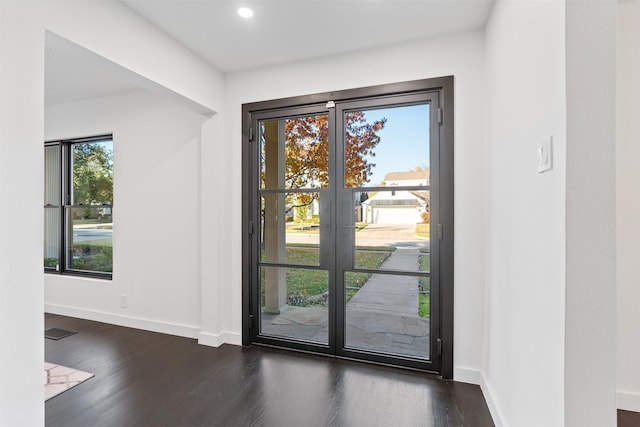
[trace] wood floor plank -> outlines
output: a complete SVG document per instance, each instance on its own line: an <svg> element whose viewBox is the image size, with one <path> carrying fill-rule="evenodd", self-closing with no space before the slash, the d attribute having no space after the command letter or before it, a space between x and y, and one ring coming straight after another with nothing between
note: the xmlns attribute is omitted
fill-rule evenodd
<svg viewBox="0 0 640 427"><path fill-rule="evenodd" d="M617 427L640 427L640 412L635 412L623 410L617 410Z"/></svg>
<svg viewBox="0 0 640 427"><path fill-rule="evenodd" d="M78 331L75 335L57 341L45 340L46 361L94 373L95 377L45 403L47 426L317 426L490 426L494 425L479 387L435 378L421 373L342 360L258 347L223 346L215 348L198 345L195 340L56 315L46 314L46 328L54 327Z"/></svg>

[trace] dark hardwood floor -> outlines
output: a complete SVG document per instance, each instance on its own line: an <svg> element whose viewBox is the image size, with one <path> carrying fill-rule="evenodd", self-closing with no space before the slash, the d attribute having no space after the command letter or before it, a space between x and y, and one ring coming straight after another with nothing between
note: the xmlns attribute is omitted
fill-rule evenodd
<svg viewBox="0 0 640 427"><path fill-rule="evenodd" d="M492 420L479 387L435 378L421 373L259 347L246 348L228 345L215 348L198 345L195 340L61 316L46 314L46 329L53 327L77 331L75 335L56 341L46 339L46 361L94 373L95 377L49 400L45 406L47 426L323 426L493 426Z"/></svg>
<svg viewBox="0 0 640 427"><path fill-rule="evenodd" d="M623 410L617 410L617 427L640 427L640 412L634 412Z"/></svg>

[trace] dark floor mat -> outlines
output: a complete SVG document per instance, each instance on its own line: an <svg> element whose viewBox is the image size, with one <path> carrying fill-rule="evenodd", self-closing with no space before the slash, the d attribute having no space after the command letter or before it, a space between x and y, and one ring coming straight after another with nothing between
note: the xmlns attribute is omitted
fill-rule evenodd
<svg viewBox="0 0 640 427"><path fill-rule="evenodd" d="M52 328L45 331L45 338L51 339L54 340L58 340L69 336L78 333L76 332L70 331L56 328Z"/></svg>

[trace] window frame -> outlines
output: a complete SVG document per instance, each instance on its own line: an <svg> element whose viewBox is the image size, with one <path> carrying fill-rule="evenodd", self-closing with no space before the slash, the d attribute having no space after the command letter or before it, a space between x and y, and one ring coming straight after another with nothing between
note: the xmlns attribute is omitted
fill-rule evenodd
<svg viewBox="0 0 640 427"><path fill-rule="evenodd" d="M53 209L58 209L58 233L57 250L58 262L55 268L44 266L44 273L51 274L84 277L112 280L113 272L105 272L93 270L80 270L67 267L67 262L70 243L67 238L72 224L68 217L71 210L78 207L109 208L113 217L114 200L109 204L92 204L88 205L82 204L71 204L73 192L73 144L108 142L114 143L113 134L104 134L87 137L45 141L44 146L45 150L49 147L58 147L59 153L59 162L58 166L59 172L59 192L56 205L48 203L46 189L44 194L45 198L44 210ZM42 243L46 245L46 228ZM44 185L46 186L48 176L44 176ZM47 160L45 156L44 167L46 168Z"/></svg>

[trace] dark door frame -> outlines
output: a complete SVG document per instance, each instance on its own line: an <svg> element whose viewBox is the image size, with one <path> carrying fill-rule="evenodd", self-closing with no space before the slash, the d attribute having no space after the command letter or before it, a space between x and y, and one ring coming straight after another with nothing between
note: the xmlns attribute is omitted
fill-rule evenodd
<svg viewBox="0 0 640 427"><path fill-rule="evenodd" d="M255 113L286 108L311 106L329 102L350 101L368 98L381 98L398 95L425 92L437 93L441 110L439 131L440 145L438 162L439 176L438 192L440 196L438 210L439 270L440 292L439 297L440 315L439 319L441 344L437 350L440 354L440 375L444 378L453 378L454 264L454 127L454 76L418 80L286 98L269 101L242 104L242 193L243 197L242 216L242 266L243 270L242 283L242 345L250 345L252 341L252 328L258 323L252 311L251 283L256 279L252 265L256 260L258 255L255 246L250 243L258 225L251 223L250 213L252 196L250 192L251 185L250 180L256 160L252 155L253 125Z"/></svg>

